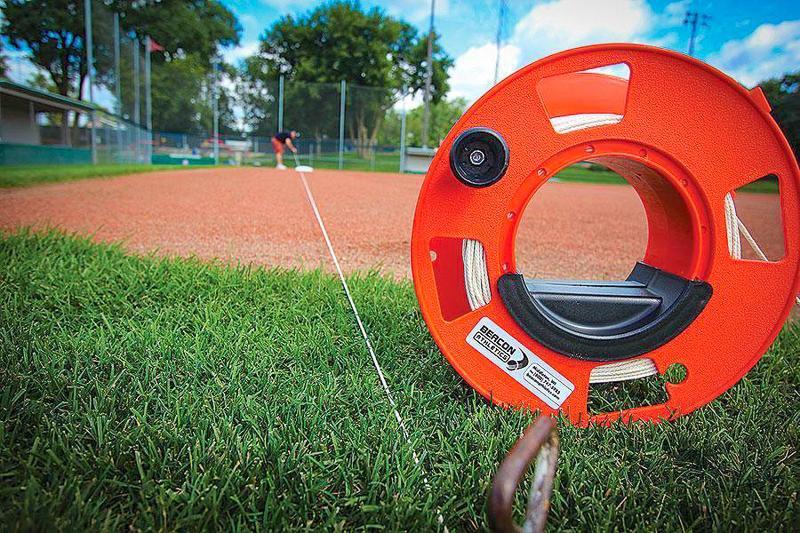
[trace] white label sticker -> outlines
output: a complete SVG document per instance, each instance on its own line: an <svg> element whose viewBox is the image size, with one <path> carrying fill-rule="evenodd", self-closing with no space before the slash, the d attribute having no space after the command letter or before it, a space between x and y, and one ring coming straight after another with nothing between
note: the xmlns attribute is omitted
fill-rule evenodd
<svg viewBox="0 0 800 533"><path fill-rule="evenodd" d="M466 340L474 348L553 409L558 409L574 390L574 385L562 375L525 347L518 341L487 317L483 317L470 332Z"/></svg>

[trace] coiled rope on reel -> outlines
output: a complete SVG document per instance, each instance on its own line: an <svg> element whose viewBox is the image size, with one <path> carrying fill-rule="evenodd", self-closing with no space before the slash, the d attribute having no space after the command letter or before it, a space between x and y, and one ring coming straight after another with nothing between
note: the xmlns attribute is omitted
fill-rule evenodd
<svg viewBox="0 0 800 533"><path fill-rule="evenodd" d="M791 310L800 286L800 176L791 150L769 114L769 106L758 88L750 92L717 70L681 54L641 45L601 45L562 52L521 69L486 94L464 114L440 147L420 192L412 238L412 265L415 287L425 321L445 357L470 385L497 404L566 413L576 425L640 419L656 421L688 413L721 394L749 370L771 344ZM638 193L647 215L648 243L644 258L624 281L543 280L516 271L514 243L521 212L542 184L563 168L580 160L600 164L623 176ZM768 174L779 178L785 253L781 260L769 262L737 215L732 192ZM666 383L667 402L620 412L589 414L587 404L589 385L664 374L673 363L685 366L687 376L679 383ZM629 80L601 73L597 69L625 64L630 70ZM742 260L741 237L753 247L761 261Z"/></svg>

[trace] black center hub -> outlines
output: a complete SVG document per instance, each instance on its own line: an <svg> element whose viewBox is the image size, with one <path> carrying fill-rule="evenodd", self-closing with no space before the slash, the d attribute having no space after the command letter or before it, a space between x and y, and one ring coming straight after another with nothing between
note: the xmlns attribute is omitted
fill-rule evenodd
<svg viewBox="0 0 800 533"><path fill-rule="evenodd" d="M488 128L472 128L461 133L452 146L450 153L450 163L451 169L459 181L471 187L485 187L491 185L500 179L505 173L508 167L509 159L509 149L500 134Z"/></svg>

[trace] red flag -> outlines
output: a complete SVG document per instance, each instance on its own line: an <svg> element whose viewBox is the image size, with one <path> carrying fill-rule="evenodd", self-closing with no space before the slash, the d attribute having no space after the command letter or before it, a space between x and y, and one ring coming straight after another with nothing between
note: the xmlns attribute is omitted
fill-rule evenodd
<svg viewBox="0 0 800 533"><path fill-rule="evenodd" d="M153 52L164 51L165 49L164 47L159 44L151 38L149 40L149 52Z"/></svg>

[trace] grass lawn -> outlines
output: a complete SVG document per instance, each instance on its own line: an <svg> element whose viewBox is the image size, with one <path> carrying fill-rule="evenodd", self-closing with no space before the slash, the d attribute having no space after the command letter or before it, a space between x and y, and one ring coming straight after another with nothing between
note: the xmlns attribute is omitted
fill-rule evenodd
<svg viewBox="0 0 800 533"><path fill-rule="evenodd" d="M0 166L0 188L20 187L48 183L74 180L87 178L106 177L161 170L176 170L195 167L185 167L178 165L109 164L101 164L99 165L66 165Z"/></svg>
<svg viewBox="0 0 800 533"><path fill-rule="evenodd" d="M189 260L132 257L113 247L52 233L37 236L23 231L0 239L0 522L8 529L352 529L373 527L416 530L436 529L435 508L440 507L450 531L485 529L485 496L498 463L532 416L491 406L467 387L437 352L420 317L411 285L372 274L351 276L352 287L400 409L407 419L432 485L429 493L395 422L336 279L327 273L228 267ZM669 425L579 429L561 423L562 449L549 522L552 530L788 530L800 523L800 488L798 391L800 387L800 324L788 325L773 348L742 383L702 410Z"/></svg>
<svg viewBox="0 0 800 533"><path fill-rule="evenodd" d="M627 181L617 174L609 170L601 169L595 169L591 170L576 166L572 166L564 169L555 176L562 181L609 184L627 185ZM737 190L743 192L768 193L774 194L779 192L779 189L777 180L767 178L755 181Z"/></svg>

